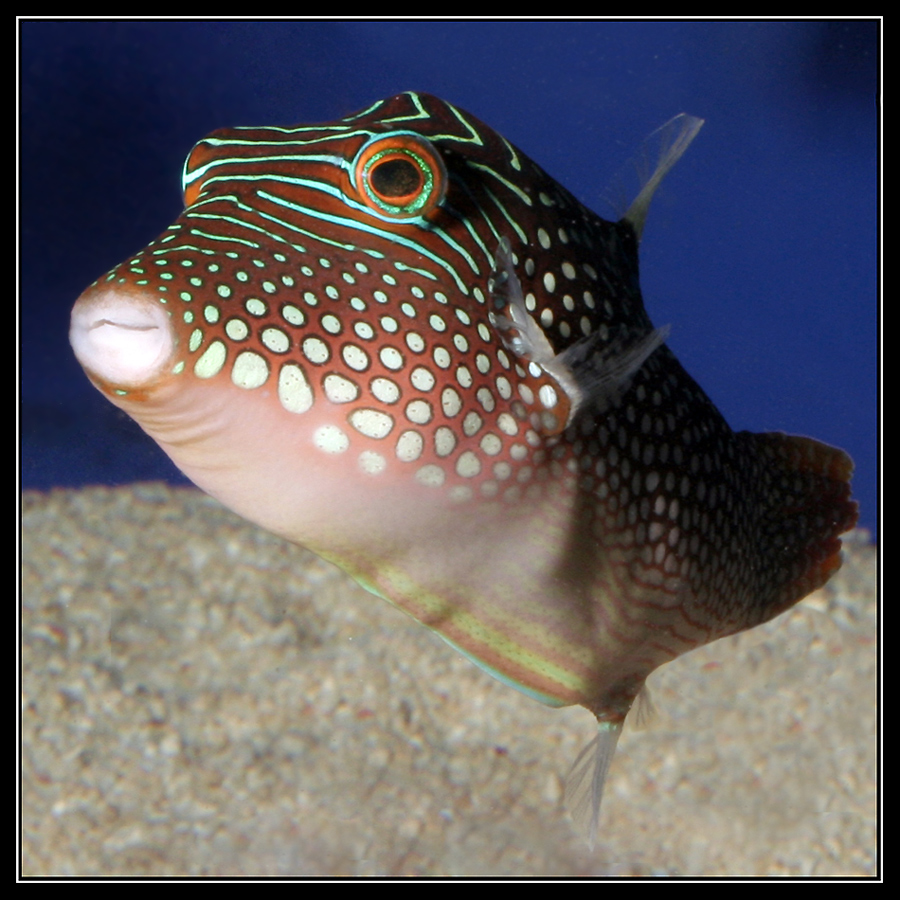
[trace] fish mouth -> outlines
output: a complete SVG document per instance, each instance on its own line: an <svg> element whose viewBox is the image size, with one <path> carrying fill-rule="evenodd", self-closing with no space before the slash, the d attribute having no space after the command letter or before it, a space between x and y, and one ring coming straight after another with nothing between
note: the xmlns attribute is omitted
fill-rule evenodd
<svg viewBox="0 0 900 900"><path fill-rule="evenodd" d="M79 362L96 379L114 388L132 389L149 387L163 375L172 356L175 342L168 312L156 300L120 287L87 290L78 300L72 310L69 335L71 345Z"/></svg>

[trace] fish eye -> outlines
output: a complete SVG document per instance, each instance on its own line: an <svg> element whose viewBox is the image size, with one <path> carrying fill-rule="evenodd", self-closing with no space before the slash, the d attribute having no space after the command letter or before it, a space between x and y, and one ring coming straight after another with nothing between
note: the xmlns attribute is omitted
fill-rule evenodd
<svg viewBox="0 0 900 900"><path fill-rule="evenodd" d="M371 139L358 153L352 167L353 181L361 199L369 208L384 218L403 219L426 216L440 205L444 197L447 181L446 172L442 159L430 142L410 132L394 132Z"/></svg>
<svg viewBox="0 0 900 900"><path fill-rule="evenodd" d="M368 173L368 182L374 192L381 198L392 198L399 204L405 204L419 196L424 186L424 179L422 171L410 159L399 158L382 158L372 165Z"/></svg>

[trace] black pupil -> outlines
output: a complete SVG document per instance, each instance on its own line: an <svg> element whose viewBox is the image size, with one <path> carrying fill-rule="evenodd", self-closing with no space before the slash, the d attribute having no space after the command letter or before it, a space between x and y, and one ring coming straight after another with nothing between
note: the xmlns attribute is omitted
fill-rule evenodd
<svg viewBox="0 0 900 900"><path fill-rule="evenodd" d="M403 159L395 159L382 162L374 167L370 175L370 183L373 189L380 195L386 197L404 197L418 192L423 187L423 180L420 170L410 161Z"/></svg>

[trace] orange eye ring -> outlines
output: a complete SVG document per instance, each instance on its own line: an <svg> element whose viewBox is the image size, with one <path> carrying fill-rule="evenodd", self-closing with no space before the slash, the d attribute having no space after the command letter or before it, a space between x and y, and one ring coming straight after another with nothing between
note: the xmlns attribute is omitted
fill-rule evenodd
<svg viewBox="0 0 900 900"><path fill-rule="evenodd" d="M360 150L351 167L353 183L363 203L382 218L399 220L425 217L441 204L446 193L447 173L441 156L430 142L415 133L400 131L373 137Z"/></svg>

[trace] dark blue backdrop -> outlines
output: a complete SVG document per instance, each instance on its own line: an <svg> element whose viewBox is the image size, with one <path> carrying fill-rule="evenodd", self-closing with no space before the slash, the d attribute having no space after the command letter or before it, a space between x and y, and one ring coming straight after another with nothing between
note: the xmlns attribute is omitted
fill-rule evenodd
<svg viewBox="0 0 900 900"><path fill-rule="evenodd" d="M706 118L706 126L654 199L642 245L642 281L647 307L656 325L672 324L669 344L736 429L807 434L848 450L856 462L855 490L865 527L876 525L876 255L878 22L359 23L355 22L26 22L21 25L22 102L21 217L22 474L24 487L128 482L151 478L181 479L159 450L90 386L70 353L67 338L69 308L85 285L159 234L180 212L179 174L183 158L195 140L218 126L311 122L333 119L408 88L443 96L491 124L598 212L608 183L649 132L682 110Z"/></svg>

